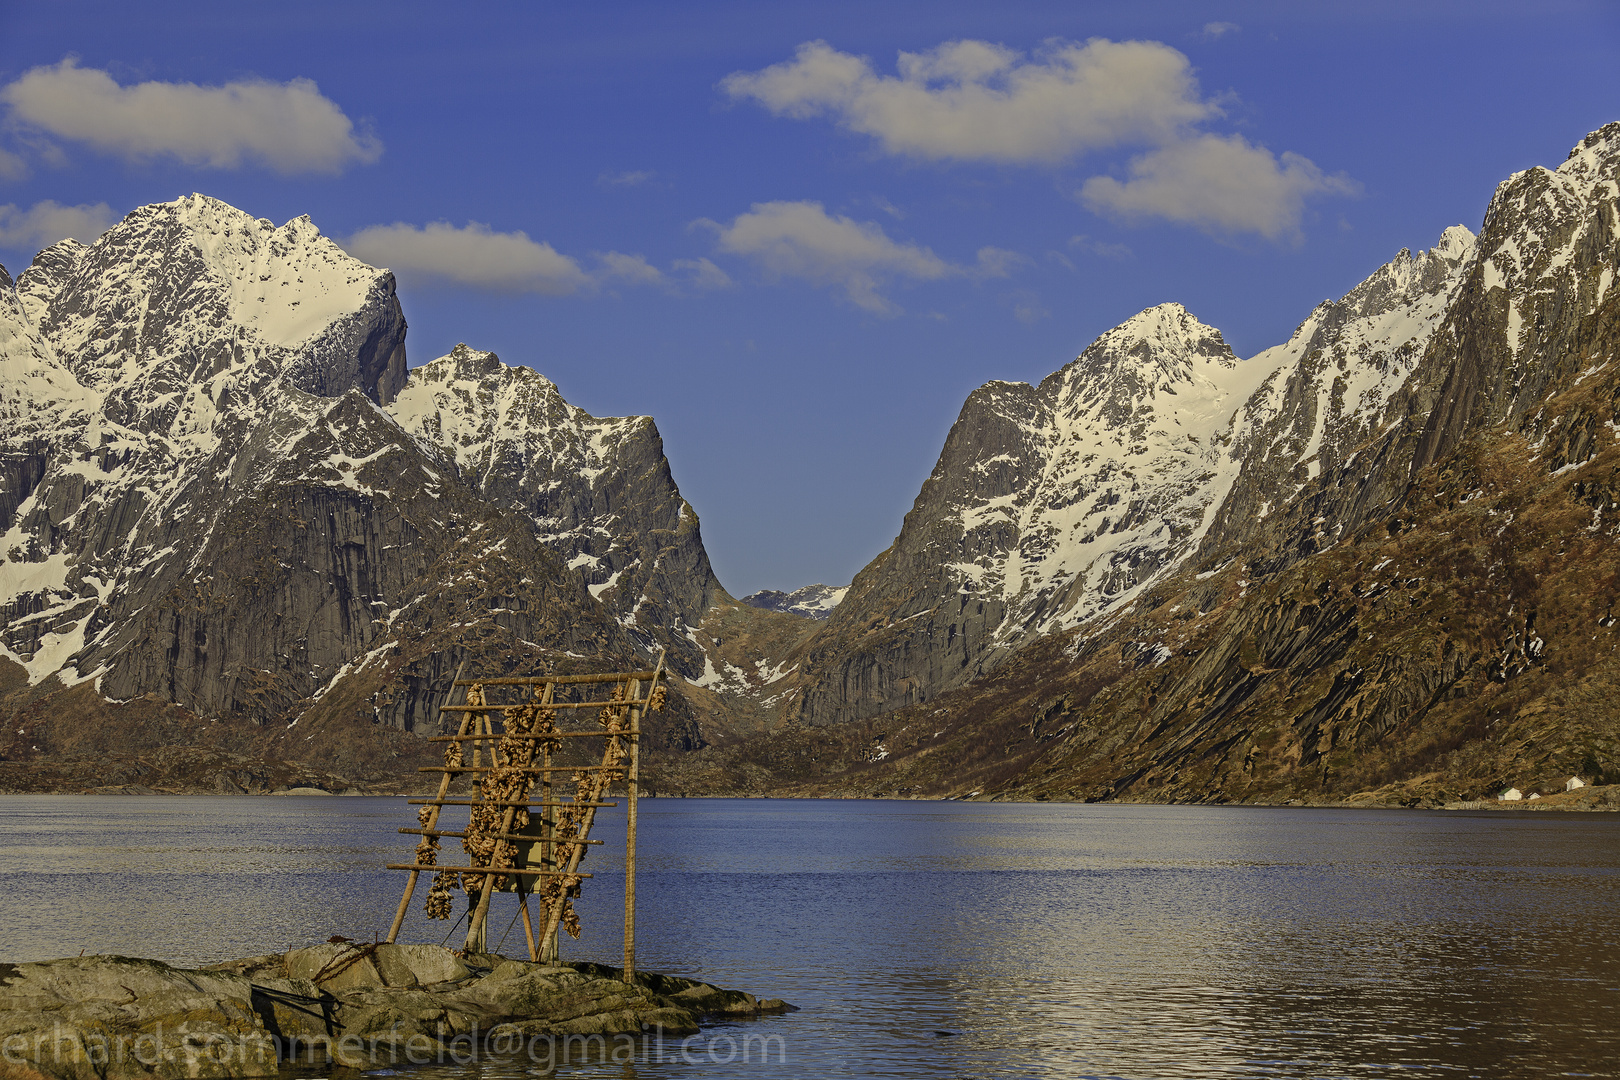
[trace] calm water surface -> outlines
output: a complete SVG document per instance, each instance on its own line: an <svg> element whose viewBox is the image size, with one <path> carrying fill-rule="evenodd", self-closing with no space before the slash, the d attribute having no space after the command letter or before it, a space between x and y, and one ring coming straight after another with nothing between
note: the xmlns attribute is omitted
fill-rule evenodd
<svg viewBox="0 0 1620 1080"><path fill-rule="evenodd" d="M641 805L639 964L791 1001L800 1013L708 1028L683 1062L672 1042L659 1062L559 1065L558 1077L1321 1077L1620 1075L1620 816L1288 809L867 802L650 800ZM0 961L113 951L190 964L303 946L336 933L359 939L386 932L405 876L378 867L407 857L414 810L398 798L52 797L0 797L0 840L9 858L0 899ZM564 955L618 963L623 819L601 822L580 912L587 931ZM419 1080L511 1080L549 1073L527 1061L501 1066L426 1066ZM760 1034L781 1037L767 1062L710 1061ZM448 926L421 918L419 894L401 940L441 942ZM492 942L516 914L510 897L497 897ZM504 951L522 953L520 926Z"/></svg>

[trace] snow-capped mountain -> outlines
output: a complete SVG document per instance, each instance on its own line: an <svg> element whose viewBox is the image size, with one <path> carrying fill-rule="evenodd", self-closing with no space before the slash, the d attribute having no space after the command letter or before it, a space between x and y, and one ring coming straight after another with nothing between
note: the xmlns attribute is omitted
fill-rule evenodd
<svg viewBox="0 0 1620 1080"><path fill-rule="evenodd" d="M14 281L0 274L0 658L23 667L28 684L87 682L114 701L152 694L199 714L292 722L319 706L410 729L423 720L450 667L465 657L484 670L580 661L634 662L667 644L673 669L701 673L705 660L689 634L719 594L691 510L676 490L650 418L598 420L567 404L544 377L466 348L406 374L403 320L390 274L350 258L303 217L278 228L210 198L195 196L137 210L90 247L69 240L44 252Z"/></svg>
<svg viewBox="0 0 1620 1080"><path fill-rule="evenodd" d="M193 715L284 722L282 755L334 721L419 729L454 665L467 658L484 671L641 662L665 647L694 704L738 732L875 717L947 694L1001 718L1038 708L1026 731L1170 731L1174 741L1115 776L1114 742L1071 744L1077 787L1108 798L1165 765L1164 784L1235 784L1266 751L1255 732L1281 731L1290 769L1441 710L1476 669L1495 687L1614 623L1612 614L1521 602L1580 542L1598 595L1617 577L1600 558L1620 491L1594 464L1613 448L1620 223L1620 124L1590 135L1561 167L1516 173L1496 191L1478 237L1456 225L1425 252L1403 251L1341 299L1320 304L1286 342L1244 360L1179 304L1151 307L1106 333L1038 386L992 381L970 395L894 544L841 590L822 586L731 601L712 574L693 510L679 495L650 417L595 418L568 404L545 376L466 347L409 372L392 276L351 259L302 218L278 228L200 195L137 211L92 246L64 241L0 284L0 671L10 687L179 703ZM1445 573L1475 577L1465 606L1441 609L1449 590L1408 567L1399 608L1372 635L1391 554L1359 554L1415 535L1417 564L1453 547L1449 534L1424 535L1427 518L1481 502L1478 551ZM1516 486L1571 477L1541 508L1537 534L1514 535ZM1343 556L1340 569L1273 594L1292 569ZM1532 548L1546 556L1498 591L1493 575ZM1396 629L1422 640L1386 656L1372 643ZM1273 712L1257 720L1242 711L1271 694ZM1401 621L1431 605L1433 628ZM1034 700L1068 678L1060 698Z"/></svg>
<svg viewBox="0 0 1620 1080"><path fill-rule="evenodd" d="M764 610L783 612L814 620L825 620L841 601L848 591L849 586L833 587L818 583L789 592L774 590L762 590L741 598L740 603Z"/></svg>
<svg viewBox="0 0 1620 1080"><path fill-rule="evenodd" d="M704 656L689 633L724 594L710 566L699 532L697 515L677 490L652 417L597 418L566 402L550 379L526 367L508 366L492 354L461 346L447 356L411 371L409 381L387 410L399 425L452 462L461 478L495 506L518 510L533 524L538 541L559 555L634 638L650 651L668 647L671 667L691 676L704 670Z"/></svg>
<svg viewBox="0 0 1620 1080"><path fill-rule="evenodd" d="M1387 406L1412 374L1473 262L1473 235L1457 225L1417 257L1405 250L1340 300L1321 304L1287 342L1246 360L1237 359L1216 331L1173 302L1148 309L1102 335L1073 362L1035 386L993 382L971 394L893 547L858 576L822 638L810 644L802 715L812 722L879 712L936 695L979 676L1040 635L1079 626L1127 605L1207 545L1228 541L1292 497L1326 466L1337 466L1386 425Z"/></svg>
<svg viewBox="0 0 1620 1080"><path fill-rule="evenodd" d="M1460 224L1445 230L1435 247L1414 255L1405 250L1338 301L1321 303L1286 342L1260 354L1252 362L1271 372L1261 389L1246 403L1234 429L1232 458L1240 463L1239 476L1214 515L1205 543L1210 549L1251 536L1256 525L1321 474L1339 469L1361 447L1399 421L1390 408L1398 392L1408 383L1474 264L1477 240Z"/></svg>

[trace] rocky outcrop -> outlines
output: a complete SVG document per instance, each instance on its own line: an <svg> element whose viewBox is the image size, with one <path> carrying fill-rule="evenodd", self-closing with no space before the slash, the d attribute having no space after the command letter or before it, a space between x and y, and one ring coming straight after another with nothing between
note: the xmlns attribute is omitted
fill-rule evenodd
<svg viewBox="0 0 1620 1080"><path fill-rule="evenodd" d="M7 1062L64 1080L275 1076L280 1067L295 1063L374 1069L452 1060L458 1064L489 1060L550 1068L570 1054L601 1053L608 1045L645 1050L644 1042L693 1033L705 1015L733 1019L789 1010L790 1006L676 977L640 973L628 984L619 971L590 964L546 966L481 954L462 956L436 946L333 944L194 970L176 969L155 961L109 955L0 966L0 1048Z"/></svg>

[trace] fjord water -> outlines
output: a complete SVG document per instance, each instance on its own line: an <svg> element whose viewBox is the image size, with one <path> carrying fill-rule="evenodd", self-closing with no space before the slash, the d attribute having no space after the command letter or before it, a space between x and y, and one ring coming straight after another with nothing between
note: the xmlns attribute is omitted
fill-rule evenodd
<svg viewBox="0 0 1620 1080"><path fill-rule="evenodd" d="M684 1048L674 1039L636 1064L563 1063L560 1077L1304 1077L1620 1075L1620 815L911 802L645 800L640 811L639 965L795 1002L800 1013L711 1027ZM0 962L113 951L190 964L298 947L337 934L368 940L388 927L405 875L379 869L408 855L413 811L400 798L100 797L0 797L0 840L9 859L0 905ZM580 911L587 931L564 955L619 963L622 809L601 821ZM546 1070L525 1061L422 1067L423 1080L528 1078ZM448 926L421 918L419 895L401 940L441 941ZM748 1035L774 1035L768 1061L725 1060ZM491 943L508 927L516 907L499 896ZM521 926L511 930L504 952L521 955Z"/></svg>

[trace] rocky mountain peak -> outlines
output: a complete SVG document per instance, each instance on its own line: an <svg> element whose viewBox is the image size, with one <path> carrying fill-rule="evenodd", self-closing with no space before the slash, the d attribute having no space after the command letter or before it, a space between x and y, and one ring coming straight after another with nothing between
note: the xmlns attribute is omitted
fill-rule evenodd
<svg viewBox="0 0 1620 1080"><path fill-rule="evenodd" d="M277 226L211 198L195 196L137 210L89 246L66 241L40 254L17 285L0 277L0 594L0 675L120 701L151 695L202 715L294 724L307 716L411 728L432 718L431 704L461 657L488 671L600 662L618 668L668 648L671 669L696 675L706 660L690 630L723 595L704 553L696 516L677 491L650 417L596 418L565 402L550 379L465 345L406 376L403 319L391 275L350 258L304 217ZM313 736L299 726L295 750Z"/></svg>
<svg viewBox="0 0 1620 1080"><path fill-rule="evenodd" d="M695 676L705 670L704 654L686 629L698 625L721 592L702 547L697 517L676 488L654 420L646 416L596 417L566 401L554 382L530 368L505 364L497 355L460 344L448 354L412 371L397 398L385 408L395 421L424 447L443 456L462 480L496 506L523 514L544 544L554 550L637 641L668 649L671 668Z"/></svg>
<svg viewBox="0 0 1620 1080"><path fill-rule="evenodd" d="M41 251L17 278L16 288L23 310L30 322L38 323L45 313L51 299L88 250L88 246L73 238L67 238Z"/></svg>
<svg viewBox="0 0 1620 1080"><path fill-rule="evenodd" d="M1589 134L1571 150L1565 162L1558 167L1557 172L1574 180L1587 183L1605 181L1612 183L1620 172L1620 122L1612 122Z"/></svg>
<svg viewBox="0 0 1620 1080"><path fill-rule="evenodd" d="M1119 359L1130 357L1164 367L1198 358L1235 364L1236 358L1222 338L1219 330L1204 324L1180 304L1171 302L1148 308L1101 335L1087 352L1095 350Z"/></svg>
<svg viewBox="0 0 1620 1080"><path fill-rule="evenodd" d="M1167 303L1144 310L1096 339L1074 361L1042 382L1040 390L1057 414L1072 423L1096 421L1122 432L1146 420L1160 407L1181 408L1188 392L1202 398L1223 397L1219 389L1239 362L1217 329L1205 325L1179 304Z"/></svg>
<svg viewBox="0 0 1620 1080"><path fill-rule="evenodd" d="M378 401L390 400L403 380L405 327L391 276L348 257L304 216L278 227L206 196L194 195L173 202L138 208L89 247L66 241L40 254L18 285L31 320L83 386L109 395L110 414L117 422L151 433L164 433L176 420L176 396L213 382L213 399L226 379L237 399L257 396L279 382L319 396L336 396L356 386Z"/></svg>
<svg viewBox="0 0 1620 1080"><path fill-rule="evenodd" d="M1230 367L1238 361L1218 330L1202 323L1179 303L1167 303L1148 308L1098 337L1078 358L1052 377L1091 387L1093 395L1121 388L1138 395L1192 380L1200 368L1209 364Z"/></svg>
<svg viewBox="0 0 1620 1080"><path fill-rule="evenodd" d="M1334 305L1341 319L1365 318L1384 314L1410 302L1418 296L1443 289L1475 255L1477 239L1473 233L1461 224L1445 229L1435 247L1415 254L1404 248L1388 263L1381 267Z"/></svg>

